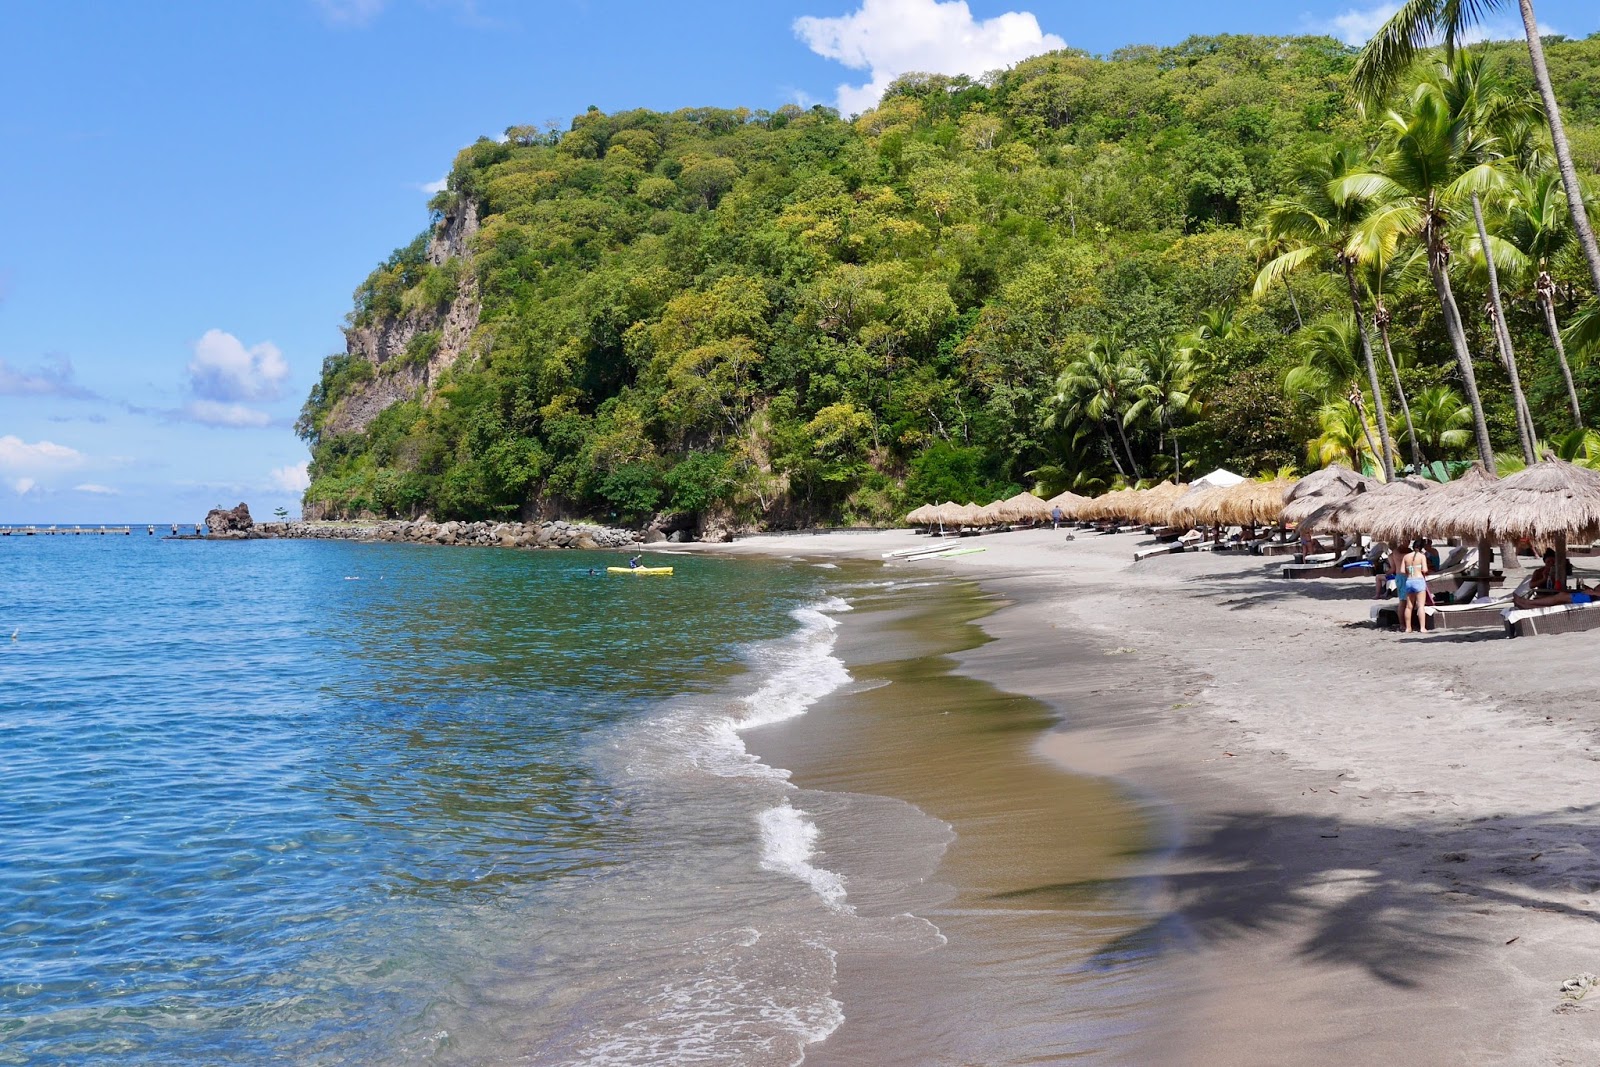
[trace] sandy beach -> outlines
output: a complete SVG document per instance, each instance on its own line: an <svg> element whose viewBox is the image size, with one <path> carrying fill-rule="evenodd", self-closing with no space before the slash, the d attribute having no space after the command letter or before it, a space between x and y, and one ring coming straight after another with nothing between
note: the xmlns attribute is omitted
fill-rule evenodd
<svg viewBox="0 0 1600 1067"><path fill-rule="evenodd" d="M1498 629L1405 638L1367 626L1370 581L1283 581L1262 557L1181 554L1132 563L1141 536L1036 531L990 535L964 543L985 551L942 561L882 563L885 573L970 579L999 599L1000 608L976 621L992 641L950 653L962 674L1052 707L1061 723L1037 737L1035 750L1068 770L1107 778L1173 848L1145 849L1120 876L1154 901L1148 924L1104 945L1108 954L1136 945L1159 954L1161 1004L1121 1038L1124 1062L1205 1064L1358 1063L1600 1063L1600 1027L1593 998L1575 1002L1560 993L1563 980L1600 969L1600 876L1592 809L1600 795L1600 706L1592 692L1592 634L1506 640ZM759 537L689 550L825 559L880 560L883 553L928 542L906 531Z"/></svg>

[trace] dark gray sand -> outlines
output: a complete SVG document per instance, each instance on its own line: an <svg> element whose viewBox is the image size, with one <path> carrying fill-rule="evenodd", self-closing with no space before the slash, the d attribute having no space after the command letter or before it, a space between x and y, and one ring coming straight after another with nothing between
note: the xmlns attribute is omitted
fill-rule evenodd
<svg viewBox="0 0 1600 1067"><path fill-rule="evenodd" d="M1494 629L1407 639L1367 628L1368 581L1283 582L1263 558L1182 554L1132 564L1137 535L1064 537L1044 530L978 538L983 553L940 562L883 564L885 576L972 579L1004 603L976 624L996 640L952 653L961 674L1043 702L1064 720L1033 749L1067 770L1103 775L1120 820L1141 815L1140 843L1107 871L1095 901L1115 901L1096 959L1131 954L1106 987L1090 983L1098 1037L1086 1043L1111 1062L1194 1064L1600 1064L1600 994L1572 1002L1559 991L1565 978L1600 970L1600 699L1600 634L1506 640ZM740 552L865 559L924 539L889 534L753 539L731 547ZM897 1035L911 1007L894 1003L856 1028ZM1063 1059L1067 1049L1031 1034L1005 1051L1020 1057L1032 1041L1037 1063ZM962 893L960 818L943 814L959 834L939 875ZM1092 857L1076 856L1063 893L1099 878ZM1021 1003L1038 994L1040 982L1009 975L1009 995ZM830 1040L812 1048L811 1062L871 1062L833 1051ZM1067 844L1043 835L1031 846L1046 862ZM907 800L938 806L906 783Z"/></svg>

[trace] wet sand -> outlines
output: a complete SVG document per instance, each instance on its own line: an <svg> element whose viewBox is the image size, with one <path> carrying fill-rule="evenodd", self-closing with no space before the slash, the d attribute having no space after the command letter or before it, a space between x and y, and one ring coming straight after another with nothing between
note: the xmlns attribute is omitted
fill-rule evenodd
<svg viewBox="0 0 1600 1067"><path fill-rule="evenodd" d="M962 675L1047 704L1062 720L1036 748L1066 770L1110 775L1111 796L1138 806L1151 840L1172 831L1180 847L1123 856L1109 886L1099 879L1107 867L1047 836L1013 844L1072 870L1057 892L1092 895L1111 916L1095 959L1132 953L1121 976L1145 1008L1105 997L1109 1061L1176 1064L1411 1063L1600 1063L1599 994L1577 1003L1561 996L1562 980L1600 967L1600 838L1593 821L1600 790L1600 703L1592 695L1599 645L1590 633L1507 641L1494 629L1407 639L1366 627L1368 581L1282 581L1263 558L1184 554L1131 563L1138 535L1077 536L1035 530L976 538L984 553L936 562L883 564L882 573L973 579L1005 605L976 622L994 640L950 653ZM801 557L875 559L888 550L927 542L908 533L751 539L715 550ZM890 1000L877 1021L861 1015L812 1051L810 1062L861 1062L845 1042L898 1031L910 1006ZM1005 788L983 784L955 790L928 776L921 783L878 779L878 791L937 808L940 795ZM941 876L960 893L982 893L982 865L963 867L959 817L940 816L959 828ZM1065 1047L1040 1045L1039 1062L1065 1058ZM929 964L925 987L956 980ZM1012 997L1034 997L1034 983L1016 982Z"/></svg>
<svg viewBox="0 0 1600 1067"><path fill-rule="evenodd" d="M896 946L841 952L835 996L844 1006L846 1023L823 1043L807 1050L808 1065L1012 1064L1062 1061L1114 1064L1159 993L1160 978L1135 942L1153 914L1120 885L1152 843L1151 828L1122 788L1108 778L1068 774L1039 751L1038 740L1058 719L1050 706L959 673L952 657L990 642L974 623L997 606L970 581L903 584L856 600L856 610L841 616L836 648L855 682L797 719L745 734L747 743L767 764L788 768L801 792L792 802L810 812L821 831L819 864L845 875L851 903L865 915L914 914L936 925L946 942L938 951L911 954ZM895 797L932 817L933 827L905 824L868 797Z"/></svg>

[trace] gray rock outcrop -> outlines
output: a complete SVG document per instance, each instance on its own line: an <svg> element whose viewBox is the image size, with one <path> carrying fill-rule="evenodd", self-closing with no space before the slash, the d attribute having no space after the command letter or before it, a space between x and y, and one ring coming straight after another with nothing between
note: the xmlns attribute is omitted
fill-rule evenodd
<svg viewBox="0 0 1600 1067"><path fill-rule="evenodd" d="M209 511L204 521L204 526L212 536L221 536L235 534L248 534L253 529L254 524L247 505L241 501L236 507L229 509L216 508Z"/></svg>
<svg viewBox="0 0 1600 1067"><path fill-rule="evenodd" d="M364 430L387 407L431 390L440 375L465 353L480 319L481 308L477 281L472 266L472 239L480 229L477 205L465 197L437 225L426 250L427 261L436 268L456 259L462 266L455 294L442 306L417 308L393 318L383 318L365 326L346 329L346 352L372 364L377 373L340 400L324 422L323 433L330 437ZM419 335L436 332L439 340L426 360L418 362L399 362Z"/></svg>

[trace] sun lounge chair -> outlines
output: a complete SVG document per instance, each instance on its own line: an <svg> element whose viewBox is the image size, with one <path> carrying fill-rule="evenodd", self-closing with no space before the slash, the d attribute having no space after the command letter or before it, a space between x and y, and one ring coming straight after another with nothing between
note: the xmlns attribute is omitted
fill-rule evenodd
<svg viewBox="0 0 1600 1067"><path fill-rule="evenodd" d="M1427 620L1426 629L1430 631L1497 627L1505 624L1505 609L1513 603L1508 595L1488 600L1482 600L1469 603L1431 605L1424 608ZM1372 605L1368 618L1376 628L1394 628L1400 625L1398 601L1387 601Z"/></svg>
<svg viewBox="0 0 1600 1067"><path fill-rule="evenodd" d="M1600 601L1584 604L1564 604L1538 608L1502 610L1502 614L1508 637L1543 635L1577 632L1600 628Z"/></svg>
<svg viewBox="0 0 1600 1067"><path fill-rule="evenodd" d="M1288 579L1327 578L1338 579L1360 577L1370 579L1373 575L1372 563L1358 554L1352 554L1348 549L1344 557L1334 560L1317 561L1311 558L1302 563L1290 563L1282 566L1281 577Z"/></svg>
<svg viewBox="0 0 1600 1067"><path fill-rule="evenodd" d="M1135 551L1134 562L1140 562L1151 557L1181 553L1185 551L1186 546L1179 541Z"/></svg>

